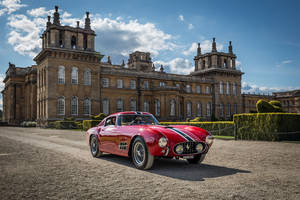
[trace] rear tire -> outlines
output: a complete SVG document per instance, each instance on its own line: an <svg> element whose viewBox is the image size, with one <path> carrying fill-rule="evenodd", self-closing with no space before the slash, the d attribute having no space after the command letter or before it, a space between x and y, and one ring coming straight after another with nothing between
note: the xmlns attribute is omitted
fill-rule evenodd
<svg viewBox="0 0 300 200"><path fill-rule="evenodd" d="M90 139L90 148L92 156L97 158L102 156L103 154L104 153L99 150L99 145L98 138L94 135L92 135Z"/></svg>
<svg viewBox="0 0 300 200"><path fill-rule="evenodd" d="M131 152L132 161L136 167L136 168L145 170L150 169L153 165L154 161L154 157L148 150L147 146L142 138L138 137L134 140L132 147Z"/></svg>
<svg viewBox="0 0 300 200"><path fill-rule="evenodd" d="M197 154L199 155L195 155L194 158L191 159L187 159L188 163L191 164L198 164L202 163L202 162L205 158L206 154Z"/></svg>

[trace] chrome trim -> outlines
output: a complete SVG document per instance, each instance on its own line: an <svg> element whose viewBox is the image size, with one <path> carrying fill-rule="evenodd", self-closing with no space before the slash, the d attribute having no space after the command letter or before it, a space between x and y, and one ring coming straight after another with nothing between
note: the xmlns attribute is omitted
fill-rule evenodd
<svg viewBox="0 0 300 200"><path fill-rule="evenodd" d="M185 155L198 154L203 153L208 151L206 143L202 142L197 142L191 141L193 142L185 142L177 143L173 148L173 152L177 155ZM179 154L175 151L175 150L178 145L183 145L184 149L183 153ZM195 148L197 144L202 144L202 151L200 151L200 152L195 149L197 148Z"/></svg>

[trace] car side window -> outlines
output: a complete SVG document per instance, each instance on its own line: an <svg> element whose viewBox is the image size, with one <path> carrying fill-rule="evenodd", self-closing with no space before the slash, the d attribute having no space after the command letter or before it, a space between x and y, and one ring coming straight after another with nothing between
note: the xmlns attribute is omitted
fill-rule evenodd
<svg viewBox="0 0 300 200"><path fill-rule="evenodd" d="M115 117L111 117L106 120L105 125L106 126L115 125L116 123L116 117L114 116Z"/></svg>

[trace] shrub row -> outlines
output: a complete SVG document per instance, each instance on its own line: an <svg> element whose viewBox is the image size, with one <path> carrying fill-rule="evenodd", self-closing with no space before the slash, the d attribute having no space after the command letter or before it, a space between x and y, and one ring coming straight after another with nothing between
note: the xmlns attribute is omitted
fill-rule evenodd
<svg viewBox="0 0 300 200"><path fill-rule="evenodd" d="M214 135L235 136L234 135L234 125L233 121L217 121L213 122L161 122L162 125L189 125L199 127L206 130L210 132Z"/></svg>
<svg viewBox="0 0 300 200"><path fill-rule="evenodd" d="M296 133L300 131L300 114L288 113L258 113L256 114L240 114L234 115L234 122L236 126L237 130L237 139L254 140L266 140L270 141L283 140L300 140L300 133Z"/></svg>
<svg viewBox="0 0 300 200"><path fill-rule="evenodd" d="M34 121L23 121L20 125L23 127L36 127L37 123Z"/></svg>
<svg viewBox="0 0 300 200"><path fill-rule="evenodd" d="M82 129L86 131L87 130L98 125L102 120L84 120L82 124Z"/></svg>
<svg viewBox="0 0 300 200"><path fill-rule="evenodd" d="M55 124L55 128L60 129L77 129L77 125L75 121L56 121Z"/></svg>

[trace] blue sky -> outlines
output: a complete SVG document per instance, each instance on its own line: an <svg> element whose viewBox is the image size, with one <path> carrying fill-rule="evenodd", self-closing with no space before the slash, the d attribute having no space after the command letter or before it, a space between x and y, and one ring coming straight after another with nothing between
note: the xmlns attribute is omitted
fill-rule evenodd
<svg viewBox="0 0 300 200"><path fill-rule="evenodd" d="M195 0L185 1L173 0L155 1L129 0L125 1L109 0L82 1L66 0L46 0L40 1L0 0L0 82L8 66L9 61L21 67L29 66L34 64L33 57L40 49L41 44L39 38L45 26L46 16L53 13L54 5L58 5L62 23L66 25L75 25L76 21L80 19L82 27L86 10L91 13L92 26L97 35L96 44L96 50L107 56L111 55L113 63L120 64L123 59L128 60L128 53L138 50L150 52L156 64L163 64L168 71L175 73L189 73L193 68L193 58L196 52L196 43L201 42L203 51L210 51L211 39L216 36L218 50L227 52L228 41L232 41L234 52L237 56L239 67L245 73L242 80L244 92L258 92L262 93L300 88L300 25L300 17L298 11L300 7L300 1L295 0L275 1L241 1L237 0L219 1L214 0L208 1Z"/></svg>

